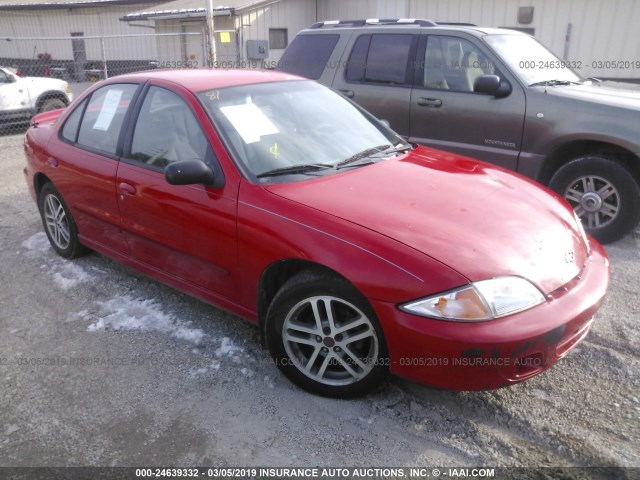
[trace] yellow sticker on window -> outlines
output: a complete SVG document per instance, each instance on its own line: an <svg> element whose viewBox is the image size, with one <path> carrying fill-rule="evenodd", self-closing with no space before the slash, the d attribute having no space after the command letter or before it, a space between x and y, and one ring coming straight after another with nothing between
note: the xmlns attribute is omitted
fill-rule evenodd
<svg viewBox="0 0 640 480"><path fill-rule="evenodd" d="M278 159L279 153L279 148L277 143L275 143L269 148L269 152L273 155L275 159Z"/></svg>
<svg viewBox="0 0 640 480"><path fill-rule="evenodd" d="M220 32L220 42L223 43L231 43L231 39L230 32Z"/></svg>

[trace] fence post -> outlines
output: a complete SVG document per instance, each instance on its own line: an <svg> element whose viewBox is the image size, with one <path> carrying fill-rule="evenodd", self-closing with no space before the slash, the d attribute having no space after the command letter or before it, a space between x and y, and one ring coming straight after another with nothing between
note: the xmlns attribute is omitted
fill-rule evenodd
<svg viewBox="0 0 640 480"><path fill-rule="evenodd" d="M207 39L207 63L209 67L215 67L217 59L216 47L215 40L215 30L213 10L213 0L204 0L206 1Z"/></svg>
<svg viewBox="0 0 640 480"><path fill-rule="evenodd" d="M106 57L106 52L105 48L104 37L100 37L101 42L102 58L103 65L104 77L106 80L108 77L108 71Z"/></svg>

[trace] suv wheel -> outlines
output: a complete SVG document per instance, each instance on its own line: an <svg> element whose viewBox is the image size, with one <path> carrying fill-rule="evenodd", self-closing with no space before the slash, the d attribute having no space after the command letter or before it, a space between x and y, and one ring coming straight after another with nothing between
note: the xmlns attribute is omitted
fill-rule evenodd
<svg viewBox="0 0 640 480"><path fill-rule="evenodd" d="M619 163L605 156L599 155L589 155L572 160L557 171L552 178L548 186L564 197L572 206L582 221L586 231L602 243L613 242L630 233L640 220L640 187L632 174Z"/></svg>
<svg viewBox="0 0 640 480"><path fill-rule="evenodd" d="M388 368L386 345L381 328L373 310L364 297L348 282L338 277L314 272L303 272L288 280L276 295L267 313L266 326L266 338L271 355L279 369L293 382L306 390L322 395L340 398L357 396L368 392L377 386L386 375Z"/></svg>

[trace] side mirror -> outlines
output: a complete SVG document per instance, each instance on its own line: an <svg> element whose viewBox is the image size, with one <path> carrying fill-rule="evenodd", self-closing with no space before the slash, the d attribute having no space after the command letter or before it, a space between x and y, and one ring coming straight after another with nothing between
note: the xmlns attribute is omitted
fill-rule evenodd
<svg viewBox="0 0 640 480"><path fill-rule="evenodd" d="M474 92L479 93L484 93L492 95L498 98L506 97L511 93L512 89L510 84L506 81L501 81L500 77L496 75L481 75L474 80Z"/></svg>
<svg viewBox="0 0 640 480"><path fill-rule="evenodd" d="M213 170L201 160L185 160L172 163L165 167L165 178L168 183L174 185L187 185L196 184L213 185L215 180Z"/></svg>

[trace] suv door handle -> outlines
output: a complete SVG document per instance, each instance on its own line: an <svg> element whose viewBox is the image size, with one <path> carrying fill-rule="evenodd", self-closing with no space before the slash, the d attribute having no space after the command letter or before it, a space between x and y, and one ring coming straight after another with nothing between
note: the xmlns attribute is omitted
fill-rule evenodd
<svg viewBox="0 0 640 480"><path fill-rule="evenodd" d="M429 107L438 108L442 106L442 101L438 99L420 97L417 102L419 106L424 106Z"/></svg>
<svg viewBox="0 0 640 480"><path fill-rule="evenodd" d="M339 90L343 95L349 98L353 98L354 96L354 92L350 90Z"/></svg>
<svg viewBox="0 0 640 480"><path fill-rule="evenodd" d="M119 188L121 195L120 199L124 199L124 194L130 195L134 195L137 191L135 187L132 185L128 183L123 182L119 184Z"/></svg>

